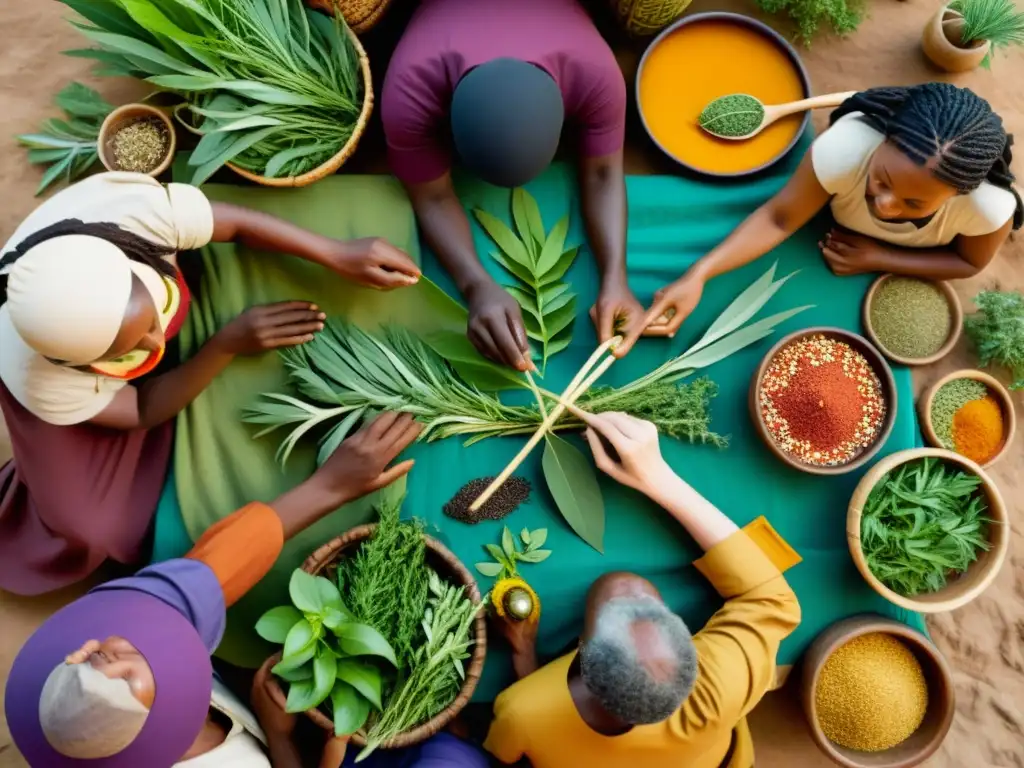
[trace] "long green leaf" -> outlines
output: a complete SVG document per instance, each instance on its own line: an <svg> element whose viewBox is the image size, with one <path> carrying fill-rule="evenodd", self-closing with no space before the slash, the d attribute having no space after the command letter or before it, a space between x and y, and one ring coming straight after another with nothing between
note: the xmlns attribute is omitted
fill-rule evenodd
<svg viewBox="0 0 1024 768"><path fill-rule="evenodd" d="M569 525L582 539L599 552L603 553L603 539L605 524L604 502L593 466L582 453L564 439L549 433L545 438L546 443L542 463L545 480L560 512Z"/></svg>
<svg viewBox="0 0 1024 768"><path fill-rule="evenodd" d="M549 270L555 267L562 255L569 224L569 218L567 214L557 222L545 241L536 266L535 273L538 278L543 278Z"/></svg>
<svg viewBox="0 0 1024 768"><path fill-rule="evenodd" d="M337 666L337 678L352 686L378 710L382 708L382 679L380 670L371 664L360 662L353 659L340 659Z"/></svg>
<svg viewBox="0 0 1024 768"><path fill-rule="evenodd" d="M474 215L484 230L499 247L508 258L525 267L532 272L534 262L524 244L504 223L488 212L479 209L474 211Z"/></svg>
<svg viewBox="0 0 1024 768"><path fill-rule="evenodd" d="M279 127L269 127L263 129L244 133L221 150L215 157L196 169L190 182L193 186L200 186L208 180L214 173L236 157L240 153L272 135L279 130Z"/></svg>
<svg viewBox="0 0 1024 768"><path fill-rule="evenodd" d="M149 0L119 0L120 4L137 24L152 33L162 35L177 43L201 43L202 39L180 28L169 19Z"/></svg>
<svg viewBox="0 0 1024 768"><path fill-rule="evenodd" d="M689 351L679 358L675 367L679 370L705 368L735 353L772 333L775 327L791 317L813 307L808 305L775 314L727 335L716 342L695 352Z"/></svg>
<svg viewBox="0 0 1024 768"><path fill-rule="evenodd" d="M171 56L158 48L143 41L123 35L118 35L97 30L84 29L83 34L109 51L120 53L132 57L132 60L152 65L158 65L167 69L182 73L179 77L199 77L201 73L190 65Z"/></svg>
<svg viewBox="0 0 1024 768"><path fill-rule="evenodd" d="M332 706L336 736L343 736L350 735L363 727L369 715L370 709L370 702L348 683L338 680L331 694Z"/></svg>
<svg viewBox="0 0 1024 768"><path fill-rule="evenodd" d="M319 706L331 693L337 680L337 665L338 661L333 650L325 646L320 646L313 660L313 675L314 689L312 695L313 701L309 708Z"/></svg>

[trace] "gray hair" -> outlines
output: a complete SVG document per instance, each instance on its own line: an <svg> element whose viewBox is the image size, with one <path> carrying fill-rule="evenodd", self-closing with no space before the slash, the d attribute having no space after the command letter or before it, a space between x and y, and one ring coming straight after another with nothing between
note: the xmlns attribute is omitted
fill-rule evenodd
<svg viewBox="0 0 1024 768"><path fill-rule="evenodd" d="M594 635L581 645L579 653L583 680L589 689L609 712L631 724L637 725L659 723L669 718L690 694L696 680L698 659L692 636L684 621L656 598L644 596L611 599L601 607L596 618ZM656 681L638 653L631 632L633 626L640 622L649 623L657 630L674 665L666 679Z"/></svg>

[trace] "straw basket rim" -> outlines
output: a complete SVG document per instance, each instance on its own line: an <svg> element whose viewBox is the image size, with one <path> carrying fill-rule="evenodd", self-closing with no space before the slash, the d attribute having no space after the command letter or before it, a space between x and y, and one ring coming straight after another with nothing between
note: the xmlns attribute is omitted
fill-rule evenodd
<svg viewBox="0 0 1024 768"><path fill-rule="evenodd" d="M462 686L457 697L443 710L427 721L382 744L380 748L393 749L416 745L444 729L470 701L482 674L487 647L486 632L486 619L481 609L473 621L474 643ZM322 571L337 561L344 550L370 538L379 525L373 523L357 526L324 544L312 553L301 566L302 570L313 575L320 575ZM482 601L481 593L474 577L462 562L441 542L425 533L423 535L427 549L449 569L449 574L440 574L443 578L454 576L456 581L466 587L470 598L475 604ZM334 724L318 709L311 709L304 714L319 727L333 733ZM277 678L271 677L267 679L272 698L283 709L287 700ZM362 733L358 732L351 735L351 742L358 746L366 746L366 739Z"/></svg>

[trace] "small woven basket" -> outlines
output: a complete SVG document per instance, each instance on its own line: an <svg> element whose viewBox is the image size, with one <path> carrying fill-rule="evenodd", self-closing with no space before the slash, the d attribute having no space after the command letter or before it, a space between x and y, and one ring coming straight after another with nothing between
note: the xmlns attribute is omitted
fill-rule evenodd
<svg viewBox="0 0 1024 768"><path fill-rule="evenodd" d="M620 24L628 34L637 37L649 37L657 34L680 17L690 5L692 0L612 0L612 6Z"/></svg>
<svg viewBox="0 0 1024 768"><path fill-rule="evenodd" d="M334 15L336 8L340 9L343 17L348 25L355 33L360 34L367 31L377 24L391 4L391 0L306 0L306 4L310 7Z"/></svg>
<svg viewBox="0 0 1024 768"><path fill-rule="evenodd" d="M481 676L486 654L486 621L484 612L480 610L473 623L474 642L463 685L456 699L445 709L426 722L382 744L381 748L392 749L408 747L422 742L439 732L469 703ZM356 550L362 543L372 537L378 525L366 524L352 529L317 549L303 564L302 570L313 575L323 575L333 579L337 562ZM473 576L451 551L438 541L424 534L427 561L443 579L466 587L469 598L475 603L481 602L481 595ZM305 714L320 728L333 733L334 725L328 717L318 709L310 709ZM271 697L284 710L286 697L276 678L272 676L268 679ZM358 746L366 746L365 737L360 731L351 736L352 743ZM271 661L276 664L279 653Z"/></svg>

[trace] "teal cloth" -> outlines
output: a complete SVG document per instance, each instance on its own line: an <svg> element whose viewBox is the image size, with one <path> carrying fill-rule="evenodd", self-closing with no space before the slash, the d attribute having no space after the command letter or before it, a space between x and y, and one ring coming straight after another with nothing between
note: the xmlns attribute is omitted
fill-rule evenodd
<svg viewBox="0 0 1024 768"><path fill-rule="evenodd" d="M193 542L185 526L177 493L175 474L172 461L159 501L155 517L154 543L151 561L155 563L181 557L191 549Z"/></svg>
<svg viewBox="0 0 1024 768"><path fill-rule="evenodd" d="M738 293L777 260L779 275L801 270L769 303L762 315L809 303L817 306L786 322L770 337L705 371L721 388L713 405L713 429L732 438L725 451L664 438L663 450L672 467L741 526L763 514L804 559L786 574L801 602L804 621L780 649L779 664L793 664L815 636L835 620L871 610L923 628L922 618L889 604L866 585L849 558L845 534L846 505L862 471L839 477L820 477L798 472L779 462L757 438L746 407L750 377L775 338L802 327L827 325L859 330L859 307L870 276L837 278L828 271L815 246L827 222L817 220L759 262L711 282L698 309L673 340L643 339L627 359L611 368L601 384L621 384L656 367L691 344ZM548 658L570 647L580 630L585 592L596 576L611 570L631 570L654 581L669 605L697 630L722 603L691 563L700 553L688 535L661 510L632 491L602 478L607 518L604 556L578 539L560 517L542 479L539 450L518 471L534 484L533 498L506 521L514 531L546 527L552 556L542 564L521 566L521 573L539 593L543 607L538 650ZM677 177L629 177L629 282L643 304L649 302L654 292L680 275L785 183L810 141L806 139L787 162L768 175L736 184L718 184ZM484 544L499 543L502 521L466 526L442 515L442 506L463 484L477 477L496 474L521 447L523 438L490 439L465 449L457 439L415 446L407 453L418 461L411 475L404 515L418 517L469 566L486 558ZM592 254L584 247L568 276L581 299L572 345L550 361L544 386L559 392L596 346L595 332L586 314L599 289ZM526 187L538 200L547 228L568 211L572 216L568 242L584 241L573 169L559 164ZM895 369L899 402L895 427L878 458L915 445L917 435L909 370ZM467 209L479 207L509 221L509 191L461 178L456 186ZM476 699L490 700L513 679L503 644L493 639ZM504 282L511 281L487 254L495 247L474 222L473 229L478 252L489 270ZM424 246L423 271L454 296L457 291ZM237 449L222 458L221 472L230 473L251 458ZM231 201L260 200L264 190L238 190ZM336 194L342 189L316 185L304 193ZM268 599L262 610L287 601L283 584L277 602ZM230 413L246 402L219 404ZM235 629L257 641L248 626ZM492 580L480 578L483 592ZM177 462L188 458L178 447Z"/></svg>

